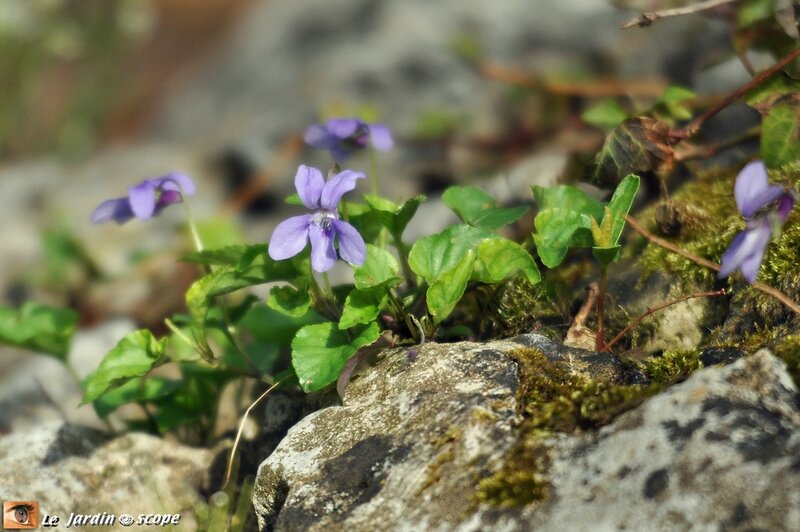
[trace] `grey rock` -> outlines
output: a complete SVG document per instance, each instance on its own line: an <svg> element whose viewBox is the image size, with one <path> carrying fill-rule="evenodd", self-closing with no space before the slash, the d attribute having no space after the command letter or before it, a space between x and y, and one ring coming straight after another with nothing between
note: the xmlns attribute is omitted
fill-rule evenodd
<svg viewBox="0 0 800 532"><path fill-rule="evenodd" d="M130 320L119 319L110 321L98 326L76 331L65 364L54 358L4 346L0 348L0 430L8 432L29 430L46 421L62 421L98 428L105 426L96 415L91 405L80 406L83 393L76 378L84 378L98 367L105 354L124 336L136 328ZM110 421L115 422L113 414Z"/></svg>
<svg viewBox="0 0 800 532"><path fill-rule="evenodd" d="M497 523L514 523L517 529L522 522L536 530L571 530L797 530L800 525L800 419L797 389L781 362L765 349L728 367L699 370L690 379L653 398L596 433L558 439L551 446L552 467L550 473L554 496L539 508L527 508L518 515L508 516Z"/></svg>
<svg viewBox="0 0 800 532"><path fill-rule="evenodd" d="M514 427L518 421L515 394L518 385L517 364L507 353L532 346L569 365L578 374L602 373L616 380L624 380L624 371L614 356L561 348L540 335L525 335L514 340L487 343L425 344L411 357L406 349L391 350L377 367L350 383L341 407L331 407L315 412L294 426L270 457L260 466L253 500L261 527L276 526L280 529L322 529L332 526L357 530L449 527L459 522L468 511L477 472L498 461L514 441Z"/></svg>
<svg viewBox="0 0 800 532"><path fill-rule="evenodd" d="M572 356L608 365L601 354L558 348L538 335L526 335L515 340L476 344L425 345L412 359L405 350L389 350L381 363L350 384L341 406L319 410L294 426L272 455L260 467L253 499L261 530L548 530L796 530L800 524L800 414L797 390L782 362L764 350L728 366L704 369L619 417L599 431L556 436L543 440L549 457L549 497L523 507L503 509L473 502L478 480L500 467L519 434L515 389L519 386L516 364L505 354L522 345L534 347L567 364Z"/></svg>
<svg viewBox="0 0 800 532"><path fill-rule="evenodd" d="M59 516L63 525L71 513L93 514L103 512L117 515L125 513L134 515L159 513L182 514L180 530L193 530L195 526L192 508L198 497L198 492L207 482L207 469L212 457L211 451L186 447L152 436L135 432L112 439L100 432L67 424L48 422L29 430L16 432L0 438L0 493L5 500L34 500L40 503L40 514ZM128 530L118 524L110 530Z"/></svg>

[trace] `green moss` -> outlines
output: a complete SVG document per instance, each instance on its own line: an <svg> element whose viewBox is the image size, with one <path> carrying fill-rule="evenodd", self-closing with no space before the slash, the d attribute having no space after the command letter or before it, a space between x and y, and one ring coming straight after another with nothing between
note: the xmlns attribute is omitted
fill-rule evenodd
<svg viewBox="0 0 800 532"><path fill-rule="evenodd" d="M570 373L561 363L551 361L538 350L523 347L508 354L519 364L520 382L516 395L519 412L523 418L517 441L506 456L499 470L487 478L480 480L475 496L477 501L500 507L522 506L546 498L550 490L548 471L551 463L545 439L557 432L570 433L581 430L593 430L612 421L618 415L636 406L658 390L660 386L614 385Z"/></svg>
<svg viewBox="0 0 800 532"><path fill-rule="evenodd" d="M431 444L440 451L434 459L428 466L425 478L417 493L418 495L425 491L426 489L440 480L442 475L441 467L447 464L453 462L455 458L456 446L462 435L460 427L453 425L445 433L430 440Z"/></svg>
<svg viewBox="0 0 800 532"><path fill-rule="evenodd" d="M673 194L672 198L679 213L680 231L676 237L666 239L698 256L717 263L735 235L744 228L744 222L736 209L733 193L733 184L735 176L732 172L716 169L696 176ZM665 270L674 274L680 282L682 289L714 285L716 278L715 272L656 245L648 243L641 255L641 263L645 274ZM637 217L646 223L654 219L654 207L647 210Z"/></svg>
<svg viewBox="0 0 800 532"><path fill-rule="evenodd" d="M800 388L800 335L795 334L780 338L775 344L771 346L774 354L783 360L787 364L787 368L796 385Z"/></svg>
<svg viewBox="0 0 800 532"><path fill-rule="evenodd" d="M660 388L666 385L686 378L692 373L703 366L700 360L700 352L696 349L684 350L666 351L661 356L655 357L650 357L641 363L641 369L653 384Z"/></svg>
<svg viewBox="0 0 800 532"><path fill-rule="evenodd" d="M490 301L481 317L480 329L482 337L505 337L514 336L536 330L547 336L552 329L547 325L564 322L564 311L556 305L555 300L569 300L569 297L563 298L558 289L558 283L546 282L532 285L522 278L515 278L492 292L488 298L484 295L483 299ZM491 286L487 290L495 290Z"/></svg>

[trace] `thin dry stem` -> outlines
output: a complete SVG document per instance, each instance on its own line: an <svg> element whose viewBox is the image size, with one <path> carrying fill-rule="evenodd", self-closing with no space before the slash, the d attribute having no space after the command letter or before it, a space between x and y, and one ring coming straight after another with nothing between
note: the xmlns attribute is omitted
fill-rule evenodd
<svg viewBox="0 0 800 532"><path fill-rule="evenodd" d="M253 408L276 388L284 382L295 375L293 372L278 381L261 394L246 410L240 422L235 440L234 441L226 469L225 481L223 485L223 488L228 485L231 477L234 459L241 439L246 420Z"/></svg>
<svg viewBox="0 0 800 532"><path fill-rule="evenodd" d="M677 16L681 16L715 8L730 3L736 2L738 0L706 0L706 1L687 6L643 13L623 25L622 28L627 29L633 27L638 27L647 26L660 19Z"/></svg>
<svg viewBox="0 0 800 532"><path fill-rule="evenodd" d="M646 229L635 219L627 214L626 221L630 227L651 242L655 244L705 267L720 272L720 265L703 258L697 256L653 234ZM785 294L777 289L760 282L756 282L750 285L756 289L772 297L780 302L789 309L800 315L800 306Z"/></svg>
<svg viewBox="0 0 800 532"><path fill-rule="evenodd" d="M627 333L644 319L649 316L658 311L673 305L693 298L704 297L715 297L727 294L724 289L713 291L707 291L697 292L684 296L675 299L648 309L625 327L620 333L607 343L602 351L607 351L616 343L624 337Z"/></svg>

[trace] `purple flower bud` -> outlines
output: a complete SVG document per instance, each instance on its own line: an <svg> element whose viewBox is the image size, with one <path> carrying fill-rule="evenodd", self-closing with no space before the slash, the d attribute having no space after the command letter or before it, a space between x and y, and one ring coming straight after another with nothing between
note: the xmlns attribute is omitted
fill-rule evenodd
<svg viewBox="0 0 800 532"><path fill-rule="evenodd" d="M339 218L338 205L343 195L356 187L356 180L366 177L363 173L345 170L335 175L326 182L318 169L301 165L295 177L295 185L299 196L304 205L314 213L292 217L282 222L275 228L268 247L269 256L275 260L287 259L301 252L310 239L311 245L311 265L316 272L325 272L333 267L338 258L333 242L338 241L338 255L352 265L362 265L366 257L366 245L362 237L353 226Z"/></svg>
<svg viewBox="0 0 800 532"><path fill-rule="evenodd" d="M175 172L166 175L153 179L146 180L130 188L127 196L106 200L95 209L92 215L92 223L104 223L112 220L121 225L134 217L145 220L159 214L166 206L182 202L182 194L193 195L196 190L195 184L189 176Z"/></svg>

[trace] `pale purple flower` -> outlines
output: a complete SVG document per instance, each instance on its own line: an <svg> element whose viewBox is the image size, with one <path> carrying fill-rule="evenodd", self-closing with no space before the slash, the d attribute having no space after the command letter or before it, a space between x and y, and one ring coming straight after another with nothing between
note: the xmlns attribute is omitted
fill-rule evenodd
<svg viewBox="0 0 800 532"><path fill-rule="evenodd" d="M775 232L777 233L790 214L796 200L795 192L776 185L769 185L766 167L763 162L758 160L747 164L741 171L737 177L734 189L735 200L739 211L746 221L746 229L738 234L721 258L721 267L718 276L723 278L738 269L749 283L754 283L764 255L766 247Z"/></svg>
<svg viewBox="0 0 800 532"><path fill-rule="evenodd" d="M316 272L325 272L333 267L338 258L333 242L337 239L339 256L350 264L357 265L363 264L366 257L366 246L362 237L352 225L340 219L338 213L338 204L345 193L355 188L357 180L366 177L363 173L347 170L342 171L325 181L321 172L316 168L300 165L295 178L295 185L302 203L314 213L292 217L280 223L273 232L268 249L269 256L275 260L283 260L294 256L304 249L309 239L311 243L311 265Z"/></svg>
<svg viewBox="0 0 800 532"><path fill-rule="evenodd" d="M135 217L144 220L159 214L166 206L182 201L182 194L193 195L196 189L195 184L189 176L177 172L173 172L164 176L146 180L139 184L128 189L128 196L106 200L95 209L92 215L92 223L102 223L113 220L118 224L122 224Z"/></svg>
<svg viewBox="0 0 800 532"><path fill-rule="evenodd" d="M337 118L328 120L327 124L314 124L307 129L304 135L304 139L306 143L316 148L329 150L336 161L340 162L347 158L352 152L365 148L369 142L377 151L387 151L393 147L393 139L389 128L383 124L369 124L354 118Z"/></svg>

